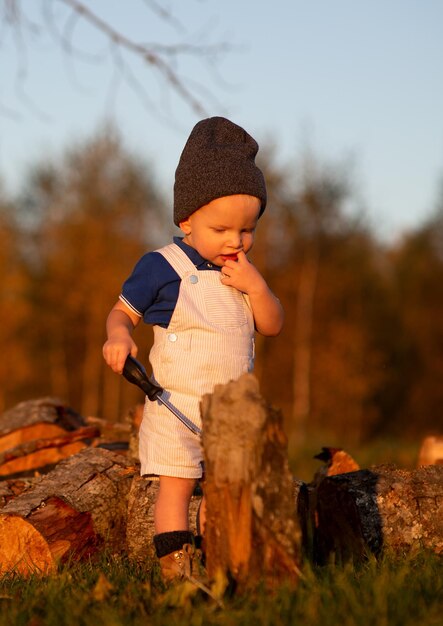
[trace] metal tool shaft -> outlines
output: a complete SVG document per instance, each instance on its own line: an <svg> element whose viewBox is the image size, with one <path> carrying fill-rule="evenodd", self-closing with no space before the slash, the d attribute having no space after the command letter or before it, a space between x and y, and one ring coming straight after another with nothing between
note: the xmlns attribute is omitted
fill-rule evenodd
<svg viewBox="0 0 443 626"><path fill-rule="evenodd" d="M199 436L202 434L202 430L196 425L188 418L184 415L179 412L179 410L160 394L155 398L180 420L190 431Z"/></svg>
<svg viewBox="0 0 443 626"><path fill-rule="evenodd" d="M165 389L148 378L146 371L143 365L132 356L128 355L124 365L123 374L126 379L140 388L148 397L152 401L158 400L162 404L194 434L201 436L202 430L192 422L189 418L184 415L172 404L167 399L163 397L164 390Z"/></svg>

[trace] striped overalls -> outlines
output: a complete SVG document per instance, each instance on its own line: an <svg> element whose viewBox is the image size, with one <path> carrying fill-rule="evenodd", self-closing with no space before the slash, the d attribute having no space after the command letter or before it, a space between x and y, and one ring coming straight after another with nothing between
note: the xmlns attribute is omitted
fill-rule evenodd
<svg viewBox="0 0 443 626"><path fill-rule="evenodd" d="M211 270L198 270L183 250L174 243L159 250L181 278L178 300L168 328L154 326L154 344L149 355L155 380L167 391L169 401L197 425L201 427L199 404L201 395L212 392L215 384L222 384L238 378L241 374L252 370L254 357L254 321L247 297L236 289L221 283L219 272ZM201 478L202 451L199 437L192 433L158 401L150 402L147 397L141 426L139 448L142 474L149 474L189 478Z"/></svg>

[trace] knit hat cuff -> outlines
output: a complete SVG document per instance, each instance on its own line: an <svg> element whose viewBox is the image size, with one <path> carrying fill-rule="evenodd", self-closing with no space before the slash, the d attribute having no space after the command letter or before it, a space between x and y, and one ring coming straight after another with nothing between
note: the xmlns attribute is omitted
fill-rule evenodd
<svg viewBox="0 0 443 626"><path fill-rule="evenodd" d="M217 198L240 194L250 195L259 198L261 206L260 217L265 209L267 200L266 188L263 176L257 173L258 168L245 165L244 161L239 161L237 171L235 165L235 161L231 161L229 171L222 164L197 172L189 172L186 184L182 187L176 184L176 198L180 197L180 204L176 200L174 212L174 222L178 226L180 222L188 218L193 212Z"/></svg>

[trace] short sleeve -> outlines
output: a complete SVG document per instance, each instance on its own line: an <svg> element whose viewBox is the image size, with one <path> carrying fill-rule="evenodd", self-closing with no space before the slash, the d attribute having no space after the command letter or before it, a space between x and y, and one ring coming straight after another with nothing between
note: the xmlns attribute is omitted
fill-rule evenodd
<svg viewBox="0 0 443 626"><path fill-rule="evenodd" d="M175 307L179 292L180 278L173 268L159 252L154 251L146 254L139 260L128 279L124 282L120 298L133 312L143 318L147 324L158 324L167 328Z"/></svg>
<svg viewBox="0 0 443 626"><path fill-rule="evenodd" d="M161 255L155 252L149 252L140 259L135 266L131 274L126 280L123 285L120 299L132 309L138 316L143 317L156 300L161 285L162 269L163 264Z"/></svg>

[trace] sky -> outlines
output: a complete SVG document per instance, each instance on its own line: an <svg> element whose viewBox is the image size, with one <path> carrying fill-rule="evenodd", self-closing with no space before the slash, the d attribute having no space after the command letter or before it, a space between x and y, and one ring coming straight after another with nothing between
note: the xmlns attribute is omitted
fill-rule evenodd
<svg viewBox="0 0 443 626"><path fill-rule="evenodd" d="M183 43L206 46L225 42L226 48L217 55L194 56L188 49L175 67L189 89L204 104L205 114L198 114L145 63L127 53L124 59L134 78L120 81L109 45L96 30L81 20L73 22L64 0L20 0L30 28L21 20L21 34L3 19L0 37L0 176L5 187L13 193L20 189L31 166L45 159L58 159L72 143L88 139L109 120L117 126L128 149L147 159L166 198L171 200L174 172L185 141L195 123L203 116L224 115L246 128L262 144L273 143L279 164L298 167L301 155L309 149L322 163L346 163L361 203L365 208L370 225L381 239L392 241L423 223L435 211L443 177L443 2L436 0L262 0L154 0L88 0L85 5L134 42L169 44ZM73 47L83 51L76 56L62 51L55 33L61 24ZM164 20L154 6L165 8L173 18Z"/></svg>

